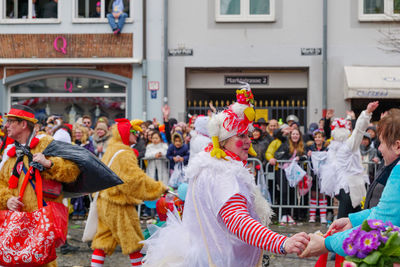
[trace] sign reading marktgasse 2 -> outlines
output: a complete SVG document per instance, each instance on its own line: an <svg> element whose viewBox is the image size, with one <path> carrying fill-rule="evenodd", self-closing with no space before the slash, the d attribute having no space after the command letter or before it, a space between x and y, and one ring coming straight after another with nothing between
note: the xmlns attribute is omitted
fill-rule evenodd
<svg viewBox="0 0 400 267"><path fill-rule="evenodd" d="M269 83L269 75L264 75L262 76L224 76L224 81L225 85L234 85L241 84L242 81L251 85L268 85Z"/></svg>

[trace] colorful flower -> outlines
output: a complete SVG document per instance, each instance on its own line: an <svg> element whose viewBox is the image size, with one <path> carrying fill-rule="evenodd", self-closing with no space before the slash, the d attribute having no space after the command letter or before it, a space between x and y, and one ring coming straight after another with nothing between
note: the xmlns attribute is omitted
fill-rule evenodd
<svg viewBox="0 0 400 267"><path fill-rule="evenodd" d="M369 225L371 229L380 230L385 230L385 223L384 225L383 221L379 220L375 220L371 219L372 220L368 220L368 225Z"/></svg>
<svg viewBox="0 0 400 267"><path fill-rule="evenodd" d="M354 245L357 245L359 241L361 234L361 227L359 227L357 228L350 233L348 238L351 240Z"/></svg>
<svg viewBox="0 0 400 267"><path fill-rule="evenodd" d="M360 238L359 244L361 252L367 254L373 250L377 249L379 247L380 243L377 237L372 234L368 232L364 232L362 236Z"/></svg>
<svg viewBox="0 0 400 267"><path fill-rule="evenodd" d="M356 263L355 263L348 261L344 261L343 263L343 267L357 267Z"/></svg>
<svg viewBox="0 0 400 267"><path fill-rule="evenodd" d="M391 231L400 232L400 228L399 227L394 225L389 221L387 221L386 223L386 227L387 226L389 227L393 230Z"/></svg>
<svg viewBox="0 0 400 267"><path fill-rule="evenodd" d="M384 243L386 242L388 238L382 235L382 232L377 230L373 230L368 233L372 234L376 239L377 237L379 245L378 246L380 245L380 241L382 241Z"/></svg>
<svg viewBox="0 0 400 267"><path fill-rule="evenodd" d="M346 238L343 243L343 248L344 250L347 255L352 256L356 254L357 252L357 247L353 244L352 239L348 238Z"/></svg>

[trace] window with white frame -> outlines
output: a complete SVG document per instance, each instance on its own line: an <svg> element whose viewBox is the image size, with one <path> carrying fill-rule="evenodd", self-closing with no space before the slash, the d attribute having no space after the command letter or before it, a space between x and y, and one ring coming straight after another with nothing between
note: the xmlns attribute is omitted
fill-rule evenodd
<svg viewBox="0 0 400 267"><path fill-rule="evenodd" d="M97 23L102 22L107 23L107 16L114 0L73 0L73 22L80 23ZM124 9L128 15L126 22L133 22L131 11L133 7L133 1L129 0L127 6L124 6ZM122 2L126 4L126 0Z"/></svg>
<svg viewBox="0 0 400 267"><path fill-rule="evenodd" d="M400 20L400 0L359 0L359 21L383 21Z"/></svg>
<svg viewBox="0 0 400 267"><path fill-rule="evenodd" d="M219 22L271 22L275 21L275 0L216 0L216 21Z"/></svg>
<svg viewBox="0 0 400 267"><path fill-rule="evenodd" d="M62 0L2 0L0 6L0 18L2 23L58 23L59 6L58 2Z"/></svg>

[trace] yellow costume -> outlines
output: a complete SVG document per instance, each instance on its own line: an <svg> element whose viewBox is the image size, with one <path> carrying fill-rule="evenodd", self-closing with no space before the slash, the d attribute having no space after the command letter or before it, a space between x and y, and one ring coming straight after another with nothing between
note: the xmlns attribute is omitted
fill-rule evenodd
<svg viewBox="0 0 400 267"><path fill-rule="evenodd" d="M140 226L140 222L135 206L139 204L144 200L154 200L160 197L167 189L161 182L157 182L145 174L138 166L136 157L132 149L123 142L116 124L112 129L112 136L108 143L106 151L101 160L108 165L114 154L119 151L122 150L114 159L110 167L125 183L100 192L97 202L98 216L98 229L92 243L92 248L102 250L108 255L112 254L117 244L121 246L123 254L130 254L140 250L143 246L138 242L144 239Z"/></svg>
<svg viewBox="0 0 400 267"><path fill-rule="evenodd" d="M14 189L9 189L9 179L17 159L17 156L10 157L6 156L8 150L6 149L4 153L3 160L0 171L0 209L5 210L7 209L7 200L14 196L18 196L21 186L25 176L24 172L22 172L18 181L18 187ZM54 180L67 183L73 182L79 175L80 171L77 165L70 161L59 157L46 157L53 162L53 166L41 172L42 179ZM32 187L29 183L24 194L22 201L24 205L22 211L31 212L37 209L37 201L36 194ZM39 143L35 147L30 150L32 154L43 152L44 149L50 144L53 139L52 137L46 135L39 139ZM50 201L62 203L63 195L61 195L54 199L44 198L45 201ZM24 155L24 164L27 170L29 166L28 157ZM43 266L57 266L57 262L53 261Z"/></svg>
<svg viewBox="0 0 400 267"><path fill-rule="evenodd" d="M267 160L268 161L274 158L275 153L279 148L281 146L282 142L280 139L274 139L270 144L267 149L266 154L265 152L265 157ZM278 166L276 163L275 170L278 170Z"/></svg>

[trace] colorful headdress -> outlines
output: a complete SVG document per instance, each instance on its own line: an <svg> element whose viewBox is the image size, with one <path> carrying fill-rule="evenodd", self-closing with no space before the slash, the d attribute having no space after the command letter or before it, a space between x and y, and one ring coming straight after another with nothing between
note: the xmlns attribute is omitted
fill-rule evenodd
<svg viewBox="0 0 400 267"><path fill-rule="evenodd" d="M213 143L213 149L210 155L219 158L225 158L226 154L221 148L220 150L219 142L227 139L233 136L241 134L247 134L249 130L252 131L253 129L252 123L255 118L255 112L253 106L254 97L248 84L244 83L243 87L236 91L237 101L233 104L223 111L213 116L208 123L208 131ZM254 155L255 151L251 148L248 154Z"/></svg>
<svg viewBox="0 0 400 267"><path fill-rule="evenodd" d="M350 124L351 122L342 118L336 118L331 124L331 129L332 131L338 128L342 128L345 129L350 130L351 126Z"/></svg>
<svg viewBox="0 0 400 267"><path fill-rule="evenodd" d="M142 122L144 121L137 119L133 120L131 120L130 123L131 125L133 130L136 131L141 132L143 131L141 127L139 126L144 123Z"/></svg>

